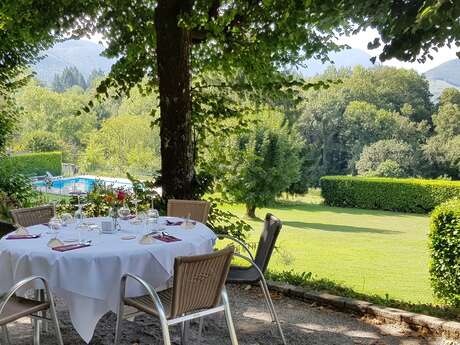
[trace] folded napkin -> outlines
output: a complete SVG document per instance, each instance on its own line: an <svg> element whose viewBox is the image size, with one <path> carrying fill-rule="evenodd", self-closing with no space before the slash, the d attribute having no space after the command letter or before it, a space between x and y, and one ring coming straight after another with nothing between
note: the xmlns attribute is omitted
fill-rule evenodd
<svg viewBox="0 0 460 345"><path fill-rule="evenodd" d="M152 237L154 238L161 241L166 242L174 242L181 241L181 239L175 237L170 235L166 235L162 234L164 235L157 235Z"/></svg>
<svg viewBox="0 0 460 345"><path fill-rule="evenodd" d="M137 216L133 214L134 215L130 215L125 217L119 217L123 220L128 220L133 219Z"/></svg>
<svg viewBox="0 0 460 345"><path fill-rule="evenodd" d="M41 236L40 234L36 235L23 235L13 234L6 237L7 240L11 240L28 239L35 239L40 237Z"/></svg>
<svg viewBox="0 0 460 345"><path fill-rule="evenodd" d="M52 250L58 251L60 252L64 252L76 249L84 248L90 246L90 244L67 244L69 245L65 245L52 248Z"/></svg>
<svg viewBox="0 0 460 345"><path fill-rule="evenodd" d="M185 222L183 221L179 221L173 222L175 221L166 220L166 225L169 226L179 226L183 224ZM197 223L194 221L192 221L188 222L194 225Z"/></svg>

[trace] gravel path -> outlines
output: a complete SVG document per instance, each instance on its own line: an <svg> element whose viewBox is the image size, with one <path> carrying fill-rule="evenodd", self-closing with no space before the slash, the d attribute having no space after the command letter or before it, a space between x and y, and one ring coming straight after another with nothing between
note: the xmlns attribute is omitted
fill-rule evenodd
<svg viewBox="0 0 460 345"><path fill-rule="evenodd" d="M401 326L380 324L374 320L364 320L349 314L338 312L322 307L274 294L276 308L283 323L283 327L289 345L345 345L349 344L376 345L452 345L460 343L440 338L430 338L422 337ZM233 315L240 345L254 345L277 344L281 343L275 328L269 321L269 316L260 292L256 287L246 290L230 286L229 291ZM135 322L124 321L122 344L127 345L162 344L160 331L157 320L148 316L138 316ZM212 345L230 344L230 342L223 317L206 317L205 327L201 344ZM95 345L106 345L113 344L113 330L115 323L115 314L109 314L102 319L90 344ZM10 332L12 344L30 345L32 343L30 323L27 319L23 319L10 326ZM85 344L73 329L66 312L63 308L59 313L65 344L80 345ZM189 344L199 344L197 333L198 324L192 324ZM172 328L172 340L174 344L180 344L178 326ZM42 345L56 344L54 338L49 334L42 337Z"/></svg>

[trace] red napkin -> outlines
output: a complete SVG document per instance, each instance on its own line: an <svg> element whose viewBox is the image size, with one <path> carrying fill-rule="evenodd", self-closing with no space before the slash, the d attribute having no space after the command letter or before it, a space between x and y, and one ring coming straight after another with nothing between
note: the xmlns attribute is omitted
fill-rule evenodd
<svg viewBox="0 0 460 345"><path fill-rule="evenodd" d="M58 251L60 252L64 252L76 249L84 248L90 246L90 244L67 244L69 245L65 245L52 248L52 250Z"/></svg>
<svg viewBox="0 0 460 345"><path fill-rule="evenodd" d="M41 236L40 234L36 235L17 235L13 234L6 237L7 240L11 240L28 239L35 239L40 237Z"/></svg>
<svg viewBox="0 0 460 345"><path fill-rule="evenodd" d="M177 222L166 220L166 225L169 226L179 226L183 224L185 222L183 221L177 221ZM197 223L194 221L189 222L192 223L194 225Z"/></svg>
<svg viewBox="0 0 460 345"><path fill-rule="evenodd" d="M152 237L154 237L154 238L164 242L175 242L180 241L182 240L173 236L167 235L157 235Z"/></svg>

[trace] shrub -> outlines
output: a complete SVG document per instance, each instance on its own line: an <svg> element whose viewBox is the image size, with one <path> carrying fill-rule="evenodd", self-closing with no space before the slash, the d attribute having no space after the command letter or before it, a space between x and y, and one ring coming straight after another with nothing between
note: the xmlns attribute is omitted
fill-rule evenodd
<svg viewBox="0 0 460 345"><path fill-rule="evenodd" d="M38 176L45 175L47 171L54 175L61 175L62 161L62 152L42 152L40 153L32 153L15 155L4 158L0 161L0 165L4 166L8 165L13 167L16 172L27 176Z"/></svg>
<svg viewBox="0 0 460 345"><path fill-rule="evenodd" d="M431 281L435 294L444 301L455 306L460 306L460 199L456 198L439 205L433 212L431 216L430 233L429 235L431 256L430 269Z"/></svg>
<svg viewBox="0 0 460 345"><path fill-rule="evenodd" d="M332 176L321 177L321 192L326 204L330 206L363 208L419 213L428 213L438 205L456 196L460 196L460 181L409 179L368 177Z"/></svg>
<svg viewBox="0 0 460 345"><path fill-rule="evenodd" d="M0 219L4 219L9 220L9 212L11 208L25 207L29 207L33 205L38 196L37 192L32 187L30 179L21 174L17 174L10 165L0 165Z"/></svg>
<svg viewBox="0 0 460 345"><path fill-rule="evenodd" d="M390 177L412 176L416 165L414 157L414 152L409 144L398 140L391 139L389 140L380 140L364 148L356 165L357 170L359 175L376 176L388 177L388 167L380 166L390 161L396 170L396 174ZM382 175L383 173L387 175Z"/></svg>

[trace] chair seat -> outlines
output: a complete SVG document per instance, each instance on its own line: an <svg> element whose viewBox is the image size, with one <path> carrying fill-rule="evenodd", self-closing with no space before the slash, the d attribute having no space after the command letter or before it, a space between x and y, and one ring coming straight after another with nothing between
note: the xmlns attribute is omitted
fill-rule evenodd
<svg viewBox="0 0 460 345"><path fill-rule="evenodd" d="M38 301L15 296L10 299L6 305L4 309L0 315L0 326L2 326L15 321L23 317L25 317L37 312L49 309L51 303L47 302L42 302Z"/></svg>
<svg viewBox="0 0 460 345"><path fill-rule="evenodd" d="M148 314L158 316L158 312L156 309L153 301L149 295L139 296L141 297L127 298L124 299L125 304L136 308L139 310ZM172 301L172 289L170 288L157 293L160 299L164 309L166 316L166 318L170 318Z"/></svg>
<svg viewBox="0 0 460 345"><path fill-rule="evenodd" d="M231 266L230 269L228 276L226 281L229 283L236 283L247 284L256 283L260 280L260 276L257 270L253 267L247 267Z"/></svg>

